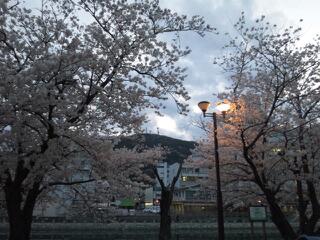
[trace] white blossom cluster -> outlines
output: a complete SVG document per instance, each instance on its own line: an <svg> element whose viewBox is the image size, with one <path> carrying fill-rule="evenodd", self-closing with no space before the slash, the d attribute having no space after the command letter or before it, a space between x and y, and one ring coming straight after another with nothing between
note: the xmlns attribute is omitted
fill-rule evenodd
<svg viewBox="0 0 320 240"><path fill-rule="evenodd" d="M226 115L226 119L217 119L221 124L218 131L222 177L224 182L224 196L227 203L236 206L240 206L264 203L268 205L272 219L284 238L295 239L296 233L286 218L283 209L292 209L291 214L297 214L299 221L299 232L311 233L317 231L316 225L320 218L319 183L320 171L319 124L320 112L320 37L315 38L314 42L301 46L300 41L301 29L292 27L285 29L278 29L276 25L269 23L263 16L251 26L246 21L243 13L239 20L234 26L237 32L236 36L230 36L231 40L225 47L227 54L215 60L215 63L222 67L230 77L232 85L228 90L220 94L220 98L229 100L231 104L231 109ZM209 127L208 141L200 143L200 149L208 156L203 158L212 161L212 150L213 146L212 137L212 127Z"/></svg>
<svg viewBox="0 0 320 240"><path fill-rule="evenodd" d="M169 98L174 99L180 112L185 114L187 105L181 99L185 100L189 98L183 84L186 70L177 64L180 58L190 53L190 48L180 48L179 33L186 31L192 31L202 36L207 31L212 31L211 27L206 25L200 16L189 18L159 7L159 1L141 0L137 1L115 0L106 1L94 0L87 1L77 0L56 0L42 1L41 9L28 9L19 1L5 0L0 2L0 186L10 204L7 210L10 216L18 211L29 216L38 197L48 195L52 187L59 185L72 185L105 178L112 189L143 182L144 177L140 168L144 162L155 158L144 152L137 153L127 150L113 150L111 145L99 150L101 138L108 138L138 131L146 117L143 113L150 109L159 113L163 107L163 101ZM92 161L93 172L88 179L77 181L71 180L80 170L78 157L79 152L87 154ZM82 10L91 18L87 24L80 24L79 14Z"/></svg>

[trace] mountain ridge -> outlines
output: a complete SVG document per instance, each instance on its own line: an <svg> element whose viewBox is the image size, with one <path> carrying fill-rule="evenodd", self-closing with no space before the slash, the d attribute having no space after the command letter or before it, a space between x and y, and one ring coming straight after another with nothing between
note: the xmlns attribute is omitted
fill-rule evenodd
<svg viewBox="0 0 320 240"><path fill-rule="evenodd" d="M120 141L116 144L116 148L120 148L125 147L129 149L136 147L148 148L152 148L158 146L164 147L170 151L162 161L166 162L170 165L177 162L179 163L186 159L190 155L192 154L191 150L195 148L197 142L177 139L163 135L155 134L136 134L126 137L121 137Z"/></svg>

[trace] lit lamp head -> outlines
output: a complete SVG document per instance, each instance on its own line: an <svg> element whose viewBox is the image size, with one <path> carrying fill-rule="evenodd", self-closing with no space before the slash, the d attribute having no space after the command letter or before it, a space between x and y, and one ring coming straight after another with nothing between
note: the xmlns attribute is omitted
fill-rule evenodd
<svg viewBox="0 0 320 240"><path fill-rule="evenodd" d="M229 103L223 102L219 102L221 103L218 103L216 108L217 108L218 111L222 112L226 112L231 109L229 108L231 107Z"/></svg>
<svg viewBox="0 0 320 240"><path fill-rule="evenodd" d="M204 116L205 114L208 109L210 105L210 102L206 101L202 101L198 103L198 107L200 108L203 113Z"/></svg>
<svg viewBox="0 0 320 240"><path fill-rule="evenodd" d="M227 101L225 101L217 103L216 109L222 113L223 117L225 117L226 112L230 110L231 106Z"/></svg>

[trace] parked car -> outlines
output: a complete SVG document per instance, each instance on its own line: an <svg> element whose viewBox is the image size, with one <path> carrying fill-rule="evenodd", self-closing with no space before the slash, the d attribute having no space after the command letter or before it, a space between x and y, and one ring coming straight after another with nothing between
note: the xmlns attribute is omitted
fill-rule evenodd
<svg viewBox="0 0 320 240"><path fill-rule="evenodd" d="M152 207L148 207L144 209L143 208L143 212L158 213L160 213L160 206L150 206Z"/></svg>
<svg viewBox="0 0 320 240"><path fill-rule="evenodd" d="M298 237L297 240L320 240L320 236L314 236L302 235Z"/></svg>
<svg viewBox="0 0 320 240"><path fill-rule="evenodd" d="M129 209L129 215L131 216L135 215L136 212L135 209Z"/></svg>

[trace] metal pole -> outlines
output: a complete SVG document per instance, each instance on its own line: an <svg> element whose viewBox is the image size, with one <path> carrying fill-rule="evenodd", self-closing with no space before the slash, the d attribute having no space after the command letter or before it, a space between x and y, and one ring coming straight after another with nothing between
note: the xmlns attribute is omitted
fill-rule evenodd
<svg viewBox="0 0 320 240"><path fill-rule="evenodd" d="M216 113L213 113L213 117L214 137L214 146L215 158L216 172L217 192L216 191L217 197L217 205L218 225L218 239L220 240L224 240L224 223L223 208L223 204L221 188L220 175L219 156L218 147L217 128L217 122Z"/></svg>
<svg viewBox="0 0 320 240"><path fill-rule="evenodd" d="M263 240L267 240L266 230L266 226L265 221L262 221L262 225L263 235Z"/></svg>

